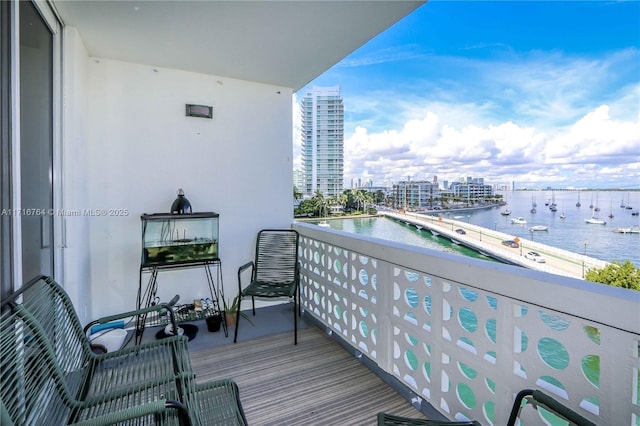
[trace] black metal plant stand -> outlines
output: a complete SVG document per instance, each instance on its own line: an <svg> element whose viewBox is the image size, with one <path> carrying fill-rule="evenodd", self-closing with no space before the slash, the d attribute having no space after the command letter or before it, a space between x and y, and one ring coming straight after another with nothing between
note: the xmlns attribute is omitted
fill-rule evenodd
<svg viewBox="0 0 640 426"><path fill-rule="evenodd" d="M224 314L226 309L224 298L224 291L222 275L222 265L219 259L212 260L185 262L174 264L170 264L146 266L141 266L139 274L139 286L137 296L137 310L151 306L155 303L158 287L158 275L160 271L200 267L204 269L209 290L211 297L212 305L200 310L190 309L188 305L173 309L177 323L202 319L215 315L222 315L222 326L226 338L228 334L228 328ZM155 313L140 314L136 319L136 331L135 338L136 344L140 343L146 327L166 325L169 321L169 316ZM143 276L150 275L143 290ZM211 268L215 269L214 273Z"/></svg>

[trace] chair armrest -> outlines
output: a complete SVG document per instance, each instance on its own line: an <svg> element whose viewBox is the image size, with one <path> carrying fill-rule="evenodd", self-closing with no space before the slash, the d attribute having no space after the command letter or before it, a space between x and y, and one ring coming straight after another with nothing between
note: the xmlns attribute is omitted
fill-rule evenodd
<svg viewBox="0 0 640 426"><path fill-rule="evenodd" d="M174 328L177 329L177 324L175 319L175 315L172 308L169 304L159 304L145 308L144 308L103 317L90 322L83 329L86 335L89 329L95 325L108 323L117 320L125 318L133 317L151 312L165 310L169 313L171 322Z"/></svg>
<svg viewBox="0 0 640 426"><path fill-rule="evenodd" d="M254 261L250 261L239 267L238 272L238 281L239 295L242 291L241 278L242 273L249 268L251 268L251 274L253 278L254 266Z"/></svg>

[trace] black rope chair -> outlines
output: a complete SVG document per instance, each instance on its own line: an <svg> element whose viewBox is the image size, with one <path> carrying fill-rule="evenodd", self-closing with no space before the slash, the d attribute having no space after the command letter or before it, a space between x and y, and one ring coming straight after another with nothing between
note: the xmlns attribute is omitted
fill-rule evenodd
<svg viewBox="0 0 640 426"><path fill-rule="evenodd" d="M297 317L299 313L299 302L300 296L299 279L298 244L299 236L297 231L289 229L267 229L259 232L257 238L255 256L255 260L248 262L238 269L238 300L236 312L236 320L234 344L237 340L240 318L241 302L243 298L250 296L252 300L253 315L255 315L255 297L274 298L281 298L286 297L294 301L294 344L297 344ZM251 280L248 286L243 289L241 280L243 272L251 268Z"/></svg>
<svg viewBox="0 0 640 426"><path fill-rule="evenodd" d="M597 426L579 414L562 404L543 392L538 390L524 389L518 393L513 404L507 426L515 426L517 419L521 418L522 412L525 407L529 406L537 411L540 407L553 415L569 422L569 425L584 426ZM377 416L377 426L481 426L479 422L474 420L470 421L447 421L424 419L420 419L398 416L381 412Z"/></svg>

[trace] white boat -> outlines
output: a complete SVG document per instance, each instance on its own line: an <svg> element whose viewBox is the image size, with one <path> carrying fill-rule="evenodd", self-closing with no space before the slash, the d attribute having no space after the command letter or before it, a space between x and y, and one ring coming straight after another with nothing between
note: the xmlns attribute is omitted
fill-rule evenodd
<svg viewBox="0 0 640 426"><path fill-rule="evenodd" d="M529 228L528 228L530 232L539 231L548 231L548 226L542 225L535 225Z"/></svg>
<svg viewBox="0 0 640 426"><path fill-rule="evenodd" d="M626 234L627 233L640 234L640 227L636 225L629 227L618 227L613 230L613 232Z"/></svg>
<svg viewBox="0 0 640 426"><path fill-rule="evenodd" d="M603 220L596 217L592 217L592 218L585 219L585 222L589 224L593 224L606 225L606 221Z"/></svg>
<svg viewBox="0 0 640 426"><path fill-rule="evenodd" d="M560 218L561 219L565 219L566 217L567 216L563 213L565 212L561 213Z"/></svg>
<svg viewBox="0 0 640 426"><path fill-rule="evenodd" d="M322 227L326 227L330 228L330 224L325 220L318 223L318 226Z"/></svg>
<svg viewBox="0 0 640 426"><path fill-rule="evenodd" d="M439 233L432 229L430 231L432 235L437 237L437 236L441 235Z"/></svg>
<svg viewBox="0 0 640 426"><path fill-rule="evenodd" d="M514 224L523 224L523 225L527 223L527 222L524 218L520 217L516 217L516 218L511 219L511 223Z"/></svg>

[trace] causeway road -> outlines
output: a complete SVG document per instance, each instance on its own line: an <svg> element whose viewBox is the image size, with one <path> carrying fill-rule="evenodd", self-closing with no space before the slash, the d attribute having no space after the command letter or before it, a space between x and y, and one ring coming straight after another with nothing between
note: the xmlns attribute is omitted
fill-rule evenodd
<svg viewBox="0 0 640 426"><path fill-rule="evenodd" d="M457 244L463 245L476 251L504 262L546 272L575 278L584 279L585 272L592 268L604 268L608 262L554 247L523 238L517 238L518 248L507 247L501 243L506 240L515 240L512 235L448 218L412 213L400 213L388 211L380 211L379 214L415 227L424 232L436 233L440 238L446 238ZM544 257L546 263L539 263L524 256L530 251L535 251ZM464 233L455 232L461 229Z"/></svg>

